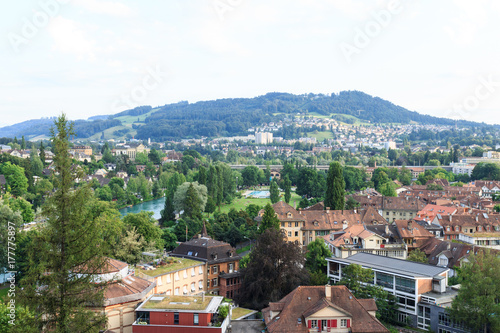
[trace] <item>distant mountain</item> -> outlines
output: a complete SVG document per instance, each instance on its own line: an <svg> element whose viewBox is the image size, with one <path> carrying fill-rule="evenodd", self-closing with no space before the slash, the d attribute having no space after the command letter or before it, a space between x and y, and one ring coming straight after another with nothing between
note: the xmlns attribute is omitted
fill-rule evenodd
<svg viewBox="0 0 500 333"><path fill-rule="evenodd" d="M286 116L293 116L298 113L312 115L328 116L342 121L352 119L373 123L417 123L421 124L458 125L462 127L487 126L486 124L462 120L458 121L419 114L385 100L357 91L344 91L337 94L310 94L298 95L276 92L252 98L232 98L198 102L191 104L186 101L162 106L154 109L150 106L143 106L121 112L114 115L93 116L86 120L76 120L75 127L78 139L94 137L106 132L106 138L114 136L135 135L135 138L144 139L150 138L159 141L183 138L229 136L247 134L249 128L265 123L279 120ZM23 135L28 138L40 135L48 135L54 119L46 119L31 120L10 126L0 128L0 137L19 137Z"/></svg>

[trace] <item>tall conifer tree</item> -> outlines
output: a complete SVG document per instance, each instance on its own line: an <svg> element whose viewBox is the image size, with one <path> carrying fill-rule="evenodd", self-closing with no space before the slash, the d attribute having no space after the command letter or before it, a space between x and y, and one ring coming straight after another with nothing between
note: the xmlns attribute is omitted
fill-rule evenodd
<svg viewBox="0 0 500 333"><path fill-rule="evenodd" d="M333 210L340 210L344 209L345 203L345 181L343 175L343 171L342 167L339 162L332 162L330 165L328 174L327 179L327 187L325 195L324 204L325 208L329 207Z"/></svg>
<svg viewBox="0 0 500 333"><path fill-rule="evenodd" d="M40 331L63 332L97 332L105 327L107 317L102 313L92 311L90 306L99 307L103 305L105 289L100 287L100 282L95 280L95 274L102 270L107 242L103 240L110 224L108 213L99 211L90 186L86 185L75 188L75 179L82 179L84 175L80 168L74 166L69 152L69 137L74 134L73 127L62 114L55 122L55 128L51 129L52 145L55 149L54 163L55 169L53 180L55 193L47 199L43 209L43 214L46 218L46 223L35 238L29 252L29 269L26 276L22 281L23 291L22 301L37 314L32 325Z"/></svg>

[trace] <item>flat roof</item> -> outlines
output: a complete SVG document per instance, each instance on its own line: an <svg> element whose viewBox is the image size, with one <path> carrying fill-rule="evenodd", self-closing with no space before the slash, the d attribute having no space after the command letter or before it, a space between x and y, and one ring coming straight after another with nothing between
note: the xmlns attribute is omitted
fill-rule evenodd
<svg viewBox="0 0 500 333"><path fill-rule="evenodd" d="M153 294L146 299L135 311L153 311L186 312L215 313L223 300L223 296L187 296L173 295Z"/></svg>
<svg viewBox="0 0 500 333"><path fill-rule="evenodd" d="M170 257L162 260L165 261L165 265L161 265L156 268L150 270L146 270L138 268L136 270L145 274L146 275L153 277L159 276L165 274L170 273L192 267L200 266L205 264L204 262L185 258L175 257Z"/></svg>
<svg viewBox="0 0 500 333"><path fill-rule="evenodd" d="M334 257L326 258L329 261L338 262L348 264L357 264L362 266L369 267L375 270L384 271L396 274L405 275L415 277L433 277L449 270L450 269L427 264L414 262L406 260L382 256L366 253L359 253L343 259Z"/></svg>

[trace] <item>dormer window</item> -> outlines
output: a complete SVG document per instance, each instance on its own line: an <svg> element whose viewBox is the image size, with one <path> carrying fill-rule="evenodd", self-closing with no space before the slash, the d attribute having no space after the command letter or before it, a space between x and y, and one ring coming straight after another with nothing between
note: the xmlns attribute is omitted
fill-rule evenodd
<svg viewBox="0 0 500 333"><path fill-rule="evenodd" d="M288 218L292 218L292 214L289 212L288 211L287 216Z"/></svg>

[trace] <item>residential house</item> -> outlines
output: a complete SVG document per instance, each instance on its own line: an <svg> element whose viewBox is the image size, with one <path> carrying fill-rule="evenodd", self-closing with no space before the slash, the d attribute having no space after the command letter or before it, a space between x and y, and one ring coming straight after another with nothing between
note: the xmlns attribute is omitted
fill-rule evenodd
<svg viewBox="0 0 500 333"><path fill-rule="evenodd" d="M346 286L299 286L289 294L279 301L269 303L269 307L262 309L263 317L269 333L310 332L350 332L354 333L361 332L390 332L375 317L377 307L373 299L356 299Z"/></svg>
<svg viewBox="0 0 500 333"><path fill-rule="evenodd" d="M111 151L114 156L124 155L128 156L128 157L131 161L135 161L135 159L138 153L149 154L150 150L150 149L145 146L141 143L137 144L133 143L135 144L124 145L120 147L117 147Z"/></svg>
<svg viewBox="0 0 500 333"><path fill-rule="evenodd" d="M401 197L369 196L353 195L352 198L359 202L361 208L373 207L379 212L381 216L389 222L393 222L397 219L407 219L414 218L420 210L424 208L426 204L417 198L405 197L407 198Z"/></svg>
<svg viewBox="0 0 500 333"><path fill-rule="evenodd" d="M409 252L419 247L429 239L435 237L435 235L431 233L426 229L413 220L396 220L394 223L397 229L399 235L403 241L407 246Z"/></svg>
<svg viewBox="0 0 500 333"><path fill-rule="evenodd" d="M202 261L176 257L170 257L161 261L156 268L146 264L142 269L136 269L135 275L147 280L157 282L154 291L155 294L176 295L194 295L206 291L206 274L205 263Z"/></svg>
<svg viewBox="0 0 500 333"><path fill-rule="evenodd" d="M353 225L343 230L323 237L327 246L335 257L344 258L348 257L359 252L367 253L371 253L379 255L406 259L407 255L407 248L405 244L401 242L397 243L389 243L390 239L386 238L379 234L369 230L366 225ZM389 228L389 225L384 225L385 230Z"/></svg>
<svg viewBox="0 0 500 333"><path fill-rule="evenodd" d="M223 242L214 240L209 237L204 226L201 234L196 236L190 240L182 243L169 254L175 257L181 257L200 261L204 262L204 269L206 273L206 289L208 293L216 295L222 295L228 297L234 297L239 291L241 284L241 278L239 270L239 262L241 258L230 244Z"/></svg>

